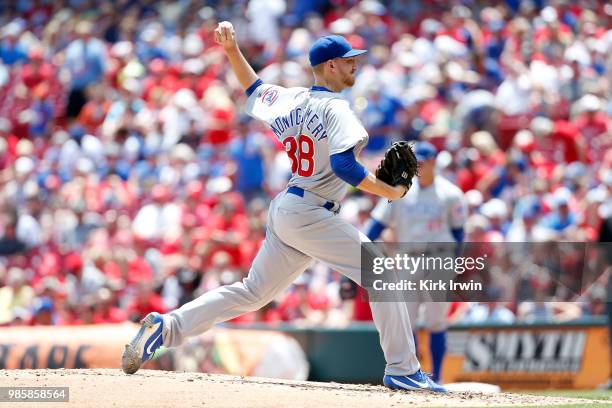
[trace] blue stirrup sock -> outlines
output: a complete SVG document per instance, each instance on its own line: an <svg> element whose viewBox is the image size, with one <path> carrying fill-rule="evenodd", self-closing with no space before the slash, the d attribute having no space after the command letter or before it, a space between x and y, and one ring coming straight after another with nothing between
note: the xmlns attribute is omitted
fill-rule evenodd
<svg viewBox="0 0 612 408"><path fill-rule="evenodd" d="M435 382L439 382L441 374L442 365L446 351L446 331L440 332L430 332L430 346L432 361L433 372L432 373L432 378Z"/></svg>

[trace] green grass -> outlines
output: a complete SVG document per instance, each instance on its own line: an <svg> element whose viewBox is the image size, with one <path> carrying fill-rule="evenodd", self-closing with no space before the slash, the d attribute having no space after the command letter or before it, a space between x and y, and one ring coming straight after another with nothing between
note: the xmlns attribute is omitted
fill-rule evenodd
<svg viewBox="0 0 612 408"><path fill-rule="evenodd" d="M547 396L588 399L602 401L602 403L588 404L579 404L559 405L558 407L568 408L605 407L610 407L612 403L612 391L606 390L549 390L545 391L525 391L520 393L527 394Z"/></svg>
<svg viewBox="0 0 612 408"><path fill-rule="evenodd" d="M534 392L528 391L523 393L538 395L543 395L563 397L574 398L582 398L599 400L612 401L612 391L608 390L551 390L547 391L538 391Z"/></svg>

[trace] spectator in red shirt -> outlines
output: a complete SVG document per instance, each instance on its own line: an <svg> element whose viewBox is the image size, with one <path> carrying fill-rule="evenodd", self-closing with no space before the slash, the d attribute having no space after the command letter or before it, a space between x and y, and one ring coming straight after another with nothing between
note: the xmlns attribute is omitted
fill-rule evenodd
<svg viewBox="0 0 612 408"><path fill-rule="evenodd" d="M203 95L203 104L210 113L209 120L207 124L208 131L206 135L207 141L214 145L223 145L229 141L232 132L235 113L235 107L226 90L218 86L210 86Z"/></svg>
<svg viewBox="0 0 612 408"><path fill-rule="evenodd" d="M129 320L134 321L138 321L143 318L149 313L154 312L165 313L166 309L165 304L162 297L154 291L151 283L145 281L141 281L135 287L136 291L134 297L126 308Z"/></svg>
<svg viewBox="0 0 612 408"><path fill-rule="evenodd" d="M127 313L118 307L117 300L110 289L106 288L101 288L97 294L97 302L95 306L92 320L94 324L109 323L120 323L127 320Z"/></svg>
<svg viewBox="0 0 612 408"><path fill-rule="evenodd" d="M55 67L50 63L44 60L43 49L36 47L29 50L29 62L25 64L21 72L21 78L23 82L29 89L33 89L38 85L44 82L50 83L55 78Z"/></svg>
<svg viewBox="0 0 612 408"><path fill-rule="evenodd" d="M198 100L203 97L205 92L215 78L205 74L205 64L199 59L194 58L185 61L181 68L181 73L183 77L181 80L181 87L190 89L194 91Z"/></svg>
<svg viewBox="0 0 612 408"><path fill-rule="evenodd" d="M128 269L127 278L129 284L135 284L139 282L150 282L153 278L153 270L145 258L145 254L150 244L148 241L138 237L134 237L134 252L127 263Z"/></svg>
<svg viewBox="0 0 612 408"><path fill-rule="evenodd" d="M189 216L194 217L195 226L199 226L204 225L206 220L210 217L211 209L202 199L204 190L204 186L202 182L198 181L192 181L187 184L186 189L187 195L181 206L182 216L183 218Z"/></svg>
<svg viewBox="0 0 612 408"><path fill-rule="evenodd" d="M228 196L224 196L214 208L210 219L207 224L209 230L208 237L210 245L210 249L209 260L217 252L222 251L227 252L231 257L231 265L237 267L240 265L241 252L240 254L240 244L247 238L249 231L248 219L245 214L237 212L237 204L232 201Z"/></svg>
<svg viewBox="0 0 612 408"><path fill-rule="evenodd" d="M373 321L373 317L369 303L369 299L368 294L361 286L357 286L357 293L354 299L353 308L353 320L358 321Z"/></svg>
<svg viewBox="0 0 612 408"><path fill-rule="evenodd" d="M493 169L505 163L506 159L505 154L498 146L490 132L484 131L479 131L474 133L470 137L470 143L475 148L465 150L460 160L463 165L457 172L457 180L458 184L463 191L468 191L477 188L480 182L490 174Z"/></svg>
<svg viewBox="0 0 612 408"><path fill-rule="evenodd" d="M304 278L298 278L298 281L295 282L292 291L288 292L278 307L278 309L283 321L306 320L320 320L317 316L317 312L325 311L329 304L329 300L325 294L321 294L309 292L308 284Z"/></svg>
<svg viewBox="0 0 612 408"><path fill-rule="evenodd" d="M153 90L158 88L163 89L171 79L170 77L166 77L167 67L166 63L163 59L157 58L148 63L149 75L143 80L143 94L142 96L145 101L149 101Z"/></svg>
<svg viewBox="0 0 612 408"><path fill-rule="evenodd" d="M548 166L559 163L568 163L584 160L584 142L581 134L577 127L569 122L562 120L553 121L544 117L536 117L532 121L530 126L531 130L536 138L535 143L536 147L532 157L536 165Z"/></svg>
<svg viewBox="0 0 612 408"><path fill-rule="evenodd" d="M578 103L584 111L572 121L573 124L583 136L585 140L587 161L591 163L596 163L601 161L605 152L612 147L612 135L610 132L609 118L602 110L601 102L599 98L592 94L588 94L580 99Z"/></svg>

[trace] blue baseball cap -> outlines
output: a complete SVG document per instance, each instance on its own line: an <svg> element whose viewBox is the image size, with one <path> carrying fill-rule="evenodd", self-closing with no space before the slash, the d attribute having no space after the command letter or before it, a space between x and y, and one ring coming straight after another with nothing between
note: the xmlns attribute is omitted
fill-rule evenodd
<svg viewBox="0 0 612 408"><path fill-rule="evenodd" d="M324 62L338 57L345 58L357 56L367 52L366 50L354 49L352 47L344 37L337 35L328 35L320 38L316 40L310 49L309 54L310 63L312 67Z"/></svg>
<svg viewBox="0 0 612 408"><path fill-rule="evenodd" d="M415 154L418 161L423 161L435 158L438 152L436 148L430 142L421 141L416 143L415 148Z"/></svg>
<svg viewBox="0 0 612 408"><path fill-rule="evenodd" d="M54 308L52 299L48 297L44 297L36 300L38 301L36 303L35 301L34 311L35 315L45 311L49 312L53 311L53 307Z"/></svg>

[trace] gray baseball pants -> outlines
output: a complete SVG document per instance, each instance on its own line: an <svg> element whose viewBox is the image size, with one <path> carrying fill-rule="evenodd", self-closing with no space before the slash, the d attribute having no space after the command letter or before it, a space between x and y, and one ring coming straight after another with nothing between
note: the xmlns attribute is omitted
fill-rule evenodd
<svg viewBox="0 0 612 408"><path fill-rule="evenodd" d="M331 211L322 207L327 202L322 198L306 191L303 197L283 191L272 200L269 210L266 238L254 260L248 275L243 281L211 290L176 310L164 315L164 345L171 347L179 346L187 337L201 334L216 324L229 320L247 312L257 310L271 301L289 286L314 260L320 260L360 285L361 242L369 242L368 238L354 227ZM380 342L386 361L385 373L391 375L410 375L419 369L407 306L403 301L392 302L370 302L373 319L380 336Z"/></svg>

